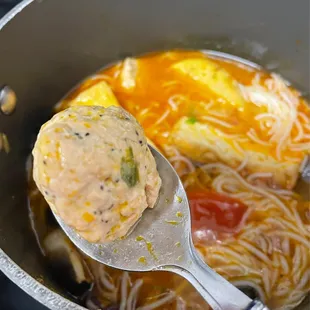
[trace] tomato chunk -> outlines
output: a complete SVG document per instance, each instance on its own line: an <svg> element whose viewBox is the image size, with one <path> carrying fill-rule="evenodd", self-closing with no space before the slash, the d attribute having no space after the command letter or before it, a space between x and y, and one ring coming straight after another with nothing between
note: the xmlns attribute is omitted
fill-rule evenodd
<svg viewBox="0 0 310 310"><path fill-rule="evenodd" d="M224 234L233 234L239 231L242 220L248 208L245 204L238 200L212 191L192 191L187 193L191 209L192 223L192 229L195 236L201 239L210 237L210 233L213 233L213 238L216 236L217 238Z"/></svg>

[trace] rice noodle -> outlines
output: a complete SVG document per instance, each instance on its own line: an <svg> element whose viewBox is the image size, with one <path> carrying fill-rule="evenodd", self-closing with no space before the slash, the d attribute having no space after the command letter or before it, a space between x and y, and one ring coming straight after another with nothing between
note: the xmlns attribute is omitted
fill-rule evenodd
<svg viewBox="0 0 310 310"><path fill-rule="evenodd" d="M131 289L130 293L127 300L127 306L126 310L135 310L135 307L134 302L137 298L137 295L139 290L143 283L143 281L142 279L138 279L134 284L132 288Z"/></svg>
<svg viewBox="0 0 310 310"><path fill-rule="evenodd" d="M279 236L287 237L300 243L301 243L307 247L310 248L310 243L307 239L300 236L296 233L285 231L275 231L271 233L268 234L273 234Z"/></svg>
<svg viewBox="0 0 310 310"><path fill-rule="evenodd" d="M138 307L137 310L150 310L155 309L168 303L172 301L176 296L174 292L171 292L167 294L168 295L158 300L157 301L147 305L146 306Z"/></svg>
<svg viewBox="0 0 310 310"><path fill-rule="evenodd" d="M114 79L112 77L102 73L101 73L94 75L89 78L89 80L103 79L104 80L108 83L112 83L110 82Z"/></svg>
<svg viewBox="0 0 310 310"><path fill-rule="evenodd" d="M158 125L164 121L166 119L170 113L170 112L171 111L167 110L163 113L163 115L151 126L154 127Z"/></svg>
<svg viewBox="0 0 310 310"><path fill-rule="evenodd" d="M272 261L268 258L268 256L264 254L264 253L253 246L247 242L243 240L239 240L239 244L241 245L251 253L259 258L264 262L268 264L272 265Z"/></svg>
<svg viewBox="0 0 310 310"><path fill-rule="evenodd" d="M126 306L127 296L127 289L129 277L128 272L123 272L121 280L121 297L120 310L125 310Z"/></svg>
<svg viewBox="0 0 310 310"><path fill-rule="evenodd" d="M240 141L233 140L233 145L237 151L243 155L245 154L245 152L244 150L240 145L238 142ZM248 155L246 155L247 160L248 159Z"/></svg>
<svg viewBox="0 0 310 310"><path fill-rule="evenodd" d="M109 274L105 272L104 267L105 266L100 266L99 271L100 280L104 286L108 289L112 291L115 290L115 285L114 287L113 281L109 275Z"/></svg>
<svg viewBox="0 0 310 310"><path fill-rule="evenodd" d="M245 187L249 190L262 195L265 197L267 197L277 204L280 208L287 216L291 216L291 214L287 207L276 197L268 192L262 188L257 187L253 186L242 179L242 177L235 171L229 167L222 164L208 164L203 166L200 168L207 169L217 168L220 169L225 170L235 176L238 181Z"/></svg>
<svg viewBox="0 0 310 310"><path fill-rule="evenodd" d="M272 173L264 172L258 172L256 173L250 174L247 178L247 182L249 182L249 183L258 178L270 178L274 175Z"/></svg>
<svg viewBox="0 0 310 310"><path fill-rule="evenodd" d="M185 301L179 296L177 297L176 298L176 310L186 310L187 308Z"/></svg>
<svg viewBox="0 0 310 310"><path fill-rule="evenodd" d="M236 281L232 281L232 285L233 284L238 287L248 287L246 286L252 287L258 292L260 299L260 301L261 299L264 303L266 299L265 293L261 288L261 287L254 282L250 281L243 280L241 280Z"/></svg>
<svg viewBox="0 0 310 310"><path fill-rule="evenodd" d="M296 142L297 142L303 139L304 134L303 129L299 121L297 120L299 119L297 119L294 124L295 125L298 132L298 134L294 137L293 141Z"/></svg>
<svg viewBox="0 0 310 310"><path fill-rule="evenodd" d="M191 161L185 157L181 155L179 155L169 158L169 161L173 163L173 162L178 161L184 162L187 166L188 167L188 171L191 173L195 171L195 168Z"/></svg>
<svg viewBox="0 0 310 310"><path fill-rule="evenodd" d="M254 142L261 145L267 146L271 145L269 143L262 140L257 136L256 131L252 128L247 132L247 136Z"/></svg>
<svg viewBox="0 0 310 310"><path fill-rule="evenodd" d="M200 119L211 122L215 123L227 128L233 128L234 126L228 123L221 120L219 120L213 117L207 116L202 116L198 118Z"/></svg>

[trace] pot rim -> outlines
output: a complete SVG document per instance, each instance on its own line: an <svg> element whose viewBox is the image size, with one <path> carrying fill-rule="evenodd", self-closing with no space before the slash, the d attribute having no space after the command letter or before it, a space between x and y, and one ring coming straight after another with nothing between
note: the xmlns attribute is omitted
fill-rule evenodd
<svg viewBox="0 0 310 310"><path fill-rule="evenodd" d="M85 310L87 309L69 300L54 292L36 280L21 268L0 248L0 270L13 282L20 288L28 294L33 298L45 306L52 310L58 310L62 309L71 310Z"/></svg>
<svg viewBox="0 0 310 310"><path fill-rule="evenodd" d="M87 309L73 302L54 292L36 280L20 267L0 248L0 270L6 276L20 288L40 303L52 310L58 310L62 309L71 310L85 310ZM0 19L0 31L19 13L25 8L36 0L23 0Z"/></svg>
<svg viewBox="0 0 310 310"><path fill-rule="evenodd" d="M30 4L36 0L24 0L15 6L6 14L0 19L0 32L4 26L9 22L19 13L26 7Z"/></svg>

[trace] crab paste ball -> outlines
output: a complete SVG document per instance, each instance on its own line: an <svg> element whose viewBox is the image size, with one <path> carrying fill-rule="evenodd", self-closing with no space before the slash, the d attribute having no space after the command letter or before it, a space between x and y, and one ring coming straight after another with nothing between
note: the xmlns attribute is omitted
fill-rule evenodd
<svg viewBox="0 0 310 310"><path fill-rule="evenodd" d="M121 108L115 107L108 108L85 106L76 106L63 111L57 114L42 127L39 133L33 150L34 164L33 174L36 184L54 212L60 216L64 222L72 227L84 238L91 242L104 243L125 236L130 229L138 220L146 208L152 208L156 202L161 184L161 180L157 171L155 161L150 151L142 128L132 116Z"/></svg>

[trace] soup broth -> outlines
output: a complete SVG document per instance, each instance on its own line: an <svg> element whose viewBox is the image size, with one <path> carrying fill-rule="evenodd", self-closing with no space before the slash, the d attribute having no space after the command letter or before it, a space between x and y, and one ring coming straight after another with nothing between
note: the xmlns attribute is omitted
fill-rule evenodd
<svg viewBox="0 0 310 310"><path fill-rule="evenodd" d="M120 105L134 116L142 126L149 141L167 157L180 176L189 198L192 216L192 229L195 246L209 266L238 287L252 287L251 297L259 296L271 309L292 309L302 302L309 290L310 265L309 244L310 222L310 204L294 190L299 175L306 163L310 148L310 109L300 94L278 75L222 54L193 51L168 51L125 60L109 67L88 78L57 105L56 112L73 105ZM207 305L190 284L179 276L164 272L144 273L131 273L115 270L88 259L81 254L92 275L94 286L83 302L91 309L208 309ZM34 228L42 245L44 239L55 228L49 224L45 225L48 206L31 181L30 192L30 210Z"/></svg>

